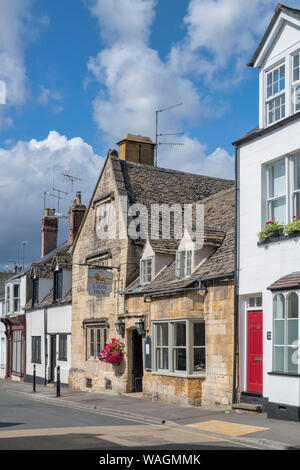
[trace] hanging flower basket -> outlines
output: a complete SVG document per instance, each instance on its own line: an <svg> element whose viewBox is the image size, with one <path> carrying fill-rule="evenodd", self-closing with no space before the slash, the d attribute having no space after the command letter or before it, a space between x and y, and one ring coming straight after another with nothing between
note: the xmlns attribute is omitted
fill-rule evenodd
<svg viewBox="0 0 300 470"><path fill-rule="evenodd" d="M110 343L108 343L100 353L98 357L100 361L112 364L120 364L122 361L124 357L124 347L125 347L124 343L123 343L117 339L113 338Z"/></svg>

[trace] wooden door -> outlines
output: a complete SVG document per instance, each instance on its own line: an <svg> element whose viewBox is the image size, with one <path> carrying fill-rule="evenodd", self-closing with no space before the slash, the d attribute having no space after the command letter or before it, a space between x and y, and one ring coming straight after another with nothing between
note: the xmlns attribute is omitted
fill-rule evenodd
<svg viewBox="0 0 300 470"><path fill-rule="evenodd" d="M260 309L256 311L248 311L248 337L247 370L247 391L251 392L262 393L263 389L263 344L262 340L263 320L263 313Z"/></svg>
<svg viewBox="0 0 300 470"><path fill-rule="evenodd" d="M139 335L135 329L132 334L133 350L133 392L142 392L143 365L142 342L142 335Z"/></svg>

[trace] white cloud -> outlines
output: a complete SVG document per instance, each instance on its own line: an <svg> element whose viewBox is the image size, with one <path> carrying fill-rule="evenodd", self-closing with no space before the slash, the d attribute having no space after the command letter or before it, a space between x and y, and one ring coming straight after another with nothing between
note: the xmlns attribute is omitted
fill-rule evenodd
<svg viewBox="0 0 300 470"><path fill-rule="evenodd" d="M170 62L174 71L179 70L192 71L206 79L206 84L213 88L231 87L245 77L247 71L246 64L254 52L265 30L273 15L277 2L273 0L222 0L190 0L184 22L187 29L187 34L183 41L172 48L170 55ZM290 0L289 6L295 6L299 8L299 0Z"/></svg>
<svg viewBox="0 0 300 470"><path fill-rule="evenodd" d="M168 147L162 151L160 147L158 151L158 166L164 166L168 168L173 168L178 170L223 178L232 179L234 178L234 158L225 150L219 147L211 154L208 153L207 148L205 144L200 143L198 139L184 136L176 141L185 145L177 147Z"/></svg>
<svg viewBox="0 0 300 470"><path fill-rule="evenodd" d="M4 80L6 84L7 94L6 96L8 104L23 104L26 93L26 73L24 63L24 35L25 29L24 24L28 16L32 0L0 0L0 9L1 13L0 18L0 79Z"/></svg>
<svg viewBox="0 0 300 470"><path fill-rule="evenodd" d="M63 111L63 106L60 104L63 98L62 94L56 90L51 89L47 88L42 85L40 87L40 94L37 99L40 104L44 106L50 106L52 111L55 113L59 113L59 112Z"/></svg>
<svg viewBox="0 0 300 470"><path fill-rule="evenodd" d="M89 7L92 15L96 17L99 24L102 37L109 43L122 42L134 42L139 41L146 42L149 36L149 29L155 14L154 8L156 4L156 0L99 0L84 0Z"/></svg>
<svg viewBox="0 0 300 470"><path fill-rule="evenodd" d="M101 90L93 102L94 118L107 141L116 141L127 133L147 135L155 139L155 111L183 101L183 105L169 112L159 114L159 132L175 132L183 129L188 124L194 127L203 119L210 117L218 117L223 114L227 106L226 102L216 99L212 100L210 96L204 96L190 78L184 75L183 69L174 71L173 64L160 58L158 52L148 45L151 23L155 17L154 10L156 2L148 0L128 0L107 2L103 0L96 0L89 4L93 15L97 17L101 34L108 46L88 61L88 69L100 84ZM168 153L167 148L161 148L160 166L166 166L168 161ZM199 155L193 154L194 162L199 159ZM184 151L186 155L191 145L187 145ZM121 8L118 15L115 14L117 6ZM176 160L171 166L177 169ZM198 151L203 146L198 142ZM226 163L231 169L231 161ZM133 16L137 9L137 17ZM215 172L211 164L211 171ZM187 139L186 143L191 142Z"/></svg>
<svg viewBox="0 0 300 470"><path fill-rule="evenodd" d="M71 193L71 185L65 182L62 173L68 173L82 179L78 186L74 185L74 190L81 190L84 203L88 203L104 160L94 153L93 149L79 137L70 139L52 130L44 140L19 141L8 149L0 149L0 162L1 166L0 181L1 202L0 211L0 219L4 223L0 224L1 255L0 264L5 265L11 259L21 260L21 240L28 240L27 255L27 262L40 256L40 226L43 213L43 199L44 191L52 191L52 176L54 167L56 176L55 187ZM70 202L75 196L70 194L60 204L60 212L67 213ZM47 206L57 207L57 199L48 197ZM61 227L65 229L66 222L60 221ZM66 229L60 240L66 239Z"/></svg>

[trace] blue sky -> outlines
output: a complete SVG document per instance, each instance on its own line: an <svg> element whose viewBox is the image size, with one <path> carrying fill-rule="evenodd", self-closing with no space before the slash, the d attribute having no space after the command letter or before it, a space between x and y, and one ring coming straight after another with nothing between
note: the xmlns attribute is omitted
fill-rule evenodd
<svg viewBox="0 0 300 470"><path fill-rule="evenodd" d="M40 249L40 225L43 209L43 192L52 189L53 167L56 186L69 193L62 203L62 211L66 213L73 195L70 187L60 174L67 171L83 180L74 189L82 189L84 202L88 201L108 148L112 148L125 133L139 133L154 138L155 110L183 101L182 107L160 115L162 132L182 130L185 135L175 138L183 147L160 147L158 165L215 176L233 177L233 150L231 142L255 126L258 120L258 72L246 66L272 16L276 3L272 0L193 0L12 0L0 0L0 79L6 83L6 104L0 104L0 194L3 202L0 212L2 222L0 230L0 264L2 268L12 260L20 261L22 240L28 240L27 263L38 257ZM61 222L60 242L65 238L65 223ZM289 5L299 7L299 1L290 0ZM56 200L48 200L49 204L55 205Z"/></svg>

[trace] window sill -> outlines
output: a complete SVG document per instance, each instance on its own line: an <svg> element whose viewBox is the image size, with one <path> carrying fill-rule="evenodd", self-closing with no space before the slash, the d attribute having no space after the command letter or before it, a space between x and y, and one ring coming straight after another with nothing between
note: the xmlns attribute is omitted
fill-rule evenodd
<svg viewBox="0 0 300 470"><path fill-rule="evenodd" d="M285 372L268 372L268 375L279 376L283 376L287 377L285 376L292 377L298 377L299 379L300 375L300 374L289 373Z"/></svg>
<svg viewBox="0 0 300 470"><path fill-rule="evenodd" d="M196 378L206 378L206 372L201 372L193 374L186 374L178 372L175 373L169 372L152 371L152 375L163 376L167 376L177 378L189 378L187 379Z"/></svg>
<svg viewBox="0 0 300 470"><path fill-rule="evenodd" d="M261 247L262 246L268 245L273 243L277 243L283 241L291 239L300 238L300 231L298 232L294 232L288 235L279 235L275 237L265 239L265 240L261 242L257 242L257 246Z"/></svg>

